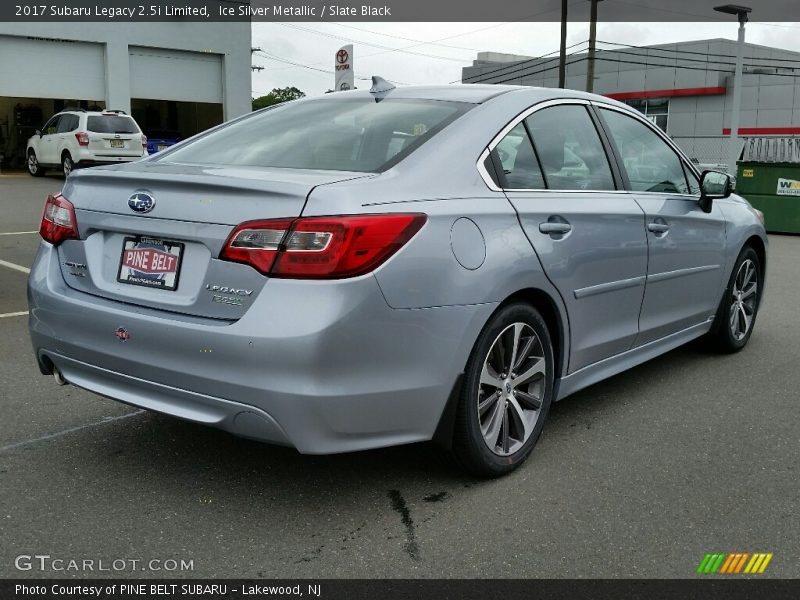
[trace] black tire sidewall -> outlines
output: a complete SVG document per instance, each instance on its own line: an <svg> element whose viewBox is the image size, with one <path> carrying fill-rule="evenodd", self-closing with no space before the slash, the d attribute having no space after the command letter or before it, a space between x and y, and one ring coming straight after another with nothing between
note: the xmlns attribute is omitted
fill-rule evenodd
<svg viewBox="0 0 800 600"><path fill-rule="evenodd" d="M468 361L460 397L453 448L460 463L477 474L485 476L500 476L513 470L529 456L539 437L543 428L552 402L554 374L554 360L551 340L547 326L539 313L532 306L522 303L515 303L501 308L489 321L479 336ZM531 326L541 341L546 365L545 392L539 417L529 438L520 450L509 456L500 456L492 452L485 443L480 427L476 406L480 377L484 360L497 336L507 327L515 322L522 322Z"/></svg>
<svg viewBox="0 0 800 600"><path fill-rule="evenodd" d="M750 246L745 246L737 258L733 268L716 316L716 324L714 328L715 337L722 350L733 352L739 351L746 346L754 330L760 304L763 285L763 274L761 262L756 251ZM743 262L748 259L752 260L756 266L757 284L755 308L750 327L745 336L740 341L734 338L729 325L732 293L736 277Z"/></svg>
<svg viewBox="0 0 800 600"><path fill-rule="evenodd" d="M67 152L65 152L62 157L61 165L62 167L62 174L65 178L68 177L66 170L65 164L68 159L70 162L70 174L74 168L74 162L71 157L71 155Z"/></svg>
<svg viewBox="0 0 800 600"><path fill-rule="evenodd" d="M35 177L40 175L42 168L40 164L36 155L35 151L32 150L27 153L26 167L30 175ZM37 163L37 167L35 172L31 171L30 164L30 158L32 155L36 159Z"/></svg>

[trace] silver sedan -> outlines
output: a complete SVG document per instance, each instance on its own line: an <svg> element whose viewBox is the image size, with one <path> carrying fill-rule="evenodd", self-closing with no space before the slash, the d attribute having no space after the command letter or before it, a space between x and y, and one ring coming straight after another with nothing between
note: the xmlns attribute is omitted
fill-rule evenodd
<svg viewBox="0 0 800 600"><path fill-rule="evenodd" d="M768 243L760 213L732 192L729 176L715 172L700 173L663 132L630 107L603 97L562 90L480 85L395 88L378 81L375 88L286 103L227 123L137 163L82 170L69 176L61 194L47 198L41 226L42 241L29 279L30 333L41 372L112 399L314 454L344 452L436 439L466 468L489 477L508 473L532 453L552 402L703 335L724 353L742 350L752 333L764 287Z"/></svg>

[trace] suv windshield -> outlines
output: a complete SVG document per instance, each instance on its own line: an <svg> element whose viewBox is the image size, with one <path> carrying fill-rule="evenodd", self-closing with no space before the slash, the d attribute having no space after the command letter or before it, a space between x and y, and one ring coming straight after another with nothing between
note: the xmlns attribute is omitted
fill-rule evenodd
<svg viewBox="0 0 800 600"><path fill-rule="evenodd" d="M101 115L97 116L89 116L87 119L87 127L88 131L96 133L129 134L139 133L138 127L133 119L127 116L109 115Z"/></svg>
<svg viewBox="0 0 800 600"><path fill-rule="evenodd" d="M464 103L427 100L387 99L377 102L371 98L353 99L325 99L294 102L272 108L240 121L166 154L158 160L185 163L369 172L383 171L396 163L472 106Z"/></svg>

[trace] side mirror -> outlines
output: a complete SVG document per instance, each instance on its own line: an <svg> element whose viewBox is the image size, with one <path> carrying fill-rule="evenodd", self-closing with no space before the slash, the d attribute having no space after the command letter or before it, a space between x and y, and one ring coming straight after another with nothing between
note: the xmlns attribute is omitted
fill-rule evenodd
<svg viewBox="0 0 800 600"><path fill-rule="evenodd" d="M41 130L37 129L34 131L34 135L41 137L42 135L42 134Z"/></svg>
<svg viewBox="0 0 800 600"><path fill-rule="evenodd" d="M728 174L717 171L713 171L707 170L702 173L700 184L701 192L699 203L703 211L707 213L711 212L713 200L728 198L731 194L733 190L733 183L731 178Z"/></svg>

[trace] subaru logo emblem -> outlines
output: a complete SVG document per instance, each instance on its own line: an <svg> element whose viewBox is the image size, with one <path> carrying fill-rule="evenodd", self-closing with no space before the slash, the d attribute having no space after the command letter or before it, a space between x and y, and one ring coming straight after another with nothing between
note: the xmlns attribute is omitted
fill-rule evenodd
<svg viewBox="0 0 800 600"><path fill-rule="evenodd" d="M132 194L128 200L128 205L131 210L138 213L146 213L151 211L155 206L155 200L148 192L139 191Z"/></svg>

